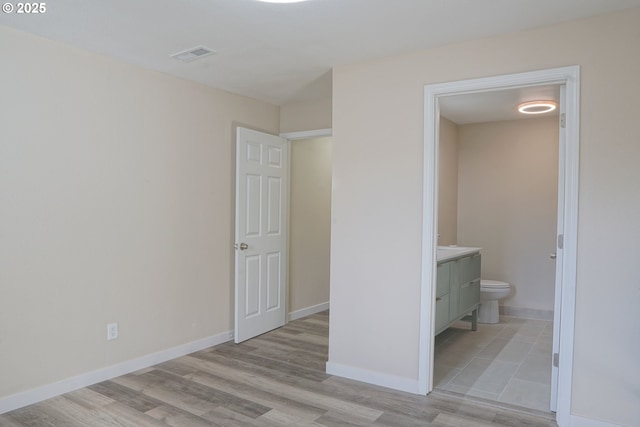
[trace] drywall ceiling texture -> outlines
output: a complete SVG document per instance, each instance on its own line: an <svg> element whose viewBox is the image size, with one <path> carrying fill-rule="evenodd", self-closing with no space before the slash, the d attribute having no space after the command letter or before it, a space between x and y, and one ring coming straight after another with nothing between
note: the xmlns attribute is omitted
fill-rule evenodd
<svg viewBox="0 0 640 427"><path fill-rule="evenodd" d="M624 12L545 28L467 42L396 57L335 68L333 81L334 181L332 204L333 214L331 271L330 364L354 367L375 377L413 385L418 379L419 308L420 304L423 126L425 84L537 70L577 64L581 66L580 189L575 347L571 411L573 415L625 425L640 425L640 413L637 409L640 343L636 338L640 325L636 311L640 303L636 262L628 256L637 253L637 243L640 239L640 200L637 196L640 150L637 137L640 62L636 41L640 39L640 8Z"/></svg>
<svg viewBox="0 0 640 427"><path fill-rule="evenodd" d="M232 329L233 205L234 126L243 125L278 133L280 112L276 106L143 69L0 26L0 51L4 54L0 71L0 129L0 320L0 398L187 343L230 333ZM106 323L119 322L119 339L106 341Z"/></svg>

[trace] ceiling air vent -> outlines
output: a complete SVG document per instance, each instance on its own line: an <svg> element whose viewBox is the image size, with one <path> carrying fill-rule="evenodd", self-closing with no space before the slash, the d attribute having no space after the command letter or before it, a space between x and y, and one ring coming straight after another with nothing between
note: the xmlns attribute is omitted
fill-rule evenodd
<svg viewBox="0 0 640 427"><path fill-rule="evenodd" d="M209 48L203 46L199 46L180 52L170 55L174 58L180 60L184 62L190 62L204 57L216 53L215 51Z"/></svg>

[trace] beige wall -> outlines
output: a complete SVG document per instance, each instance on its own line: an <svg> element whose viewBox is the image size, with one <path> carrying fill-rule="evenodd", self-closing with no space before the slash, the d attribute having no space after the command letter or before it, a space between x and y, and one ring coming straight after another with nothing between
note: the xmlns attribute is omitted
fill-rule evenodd
<svg viewBox="0 0 640 427"><path fill-rule="evenodd" d="M420 297L424 99L425 84L543 69L575 64L581 65L580 190L574 370L571 411L574 415L627 425L640 425L640 413L637 409L640 343L636 338L640 325L635 311L640 304L636 263L630 256L636 252L640 234L640 198L635 197L640 176L640 147L637 136L640 62L635 41L640 39L640 8L613 15L463 43L370 62L338 67L333 73L333 172L331 264L331 298L329 362L405 383L417 382Z"/></svg>
<svg viewBox="0 0 640 427"><path fill-rule="evenodd" d="M282 133L332 128L332 102L331 93L328 93L326 97L311 100L289 103L281 106L280 128Z"/></svg>
<svg viewBox="0 0 640 427"><path fill-rule="evenodd" d="M0 397L232 330L232 314L234 126L243 125L278 134L279 108L271 105L149 71L8 29L0 26L0 50L3 56L0 77ZM119 322L120 339L106 342L106 323Z"/></svg>
<svg viewBox="0 0 640 427"><path fill-rule="evenodd" d="M458 238L457 224L458 220L458 126L442 116L440 122L439 155L439 179L438 202L438 245L450 245L457 244Z"/></svg>
<svg viewBox="0 0 640 427"><path fill-rule="evenodd" d="M458 245L482 247L482 278L506 281L512 285L512 294L502 302L505 306L552 312L554 307L555 263L549 256L555 249L557 211L558 145L559 124L557 117L550 117L464 125L459 127Z"/></svg>
<svg viewBox="0 0 640 427"><path fill-rule="evenodd" d="M291 141L291 190L290 213L290 244L289 311L293 312L329 302L329 273L331 214L331 159L332 141L330 137Z"/></svg>

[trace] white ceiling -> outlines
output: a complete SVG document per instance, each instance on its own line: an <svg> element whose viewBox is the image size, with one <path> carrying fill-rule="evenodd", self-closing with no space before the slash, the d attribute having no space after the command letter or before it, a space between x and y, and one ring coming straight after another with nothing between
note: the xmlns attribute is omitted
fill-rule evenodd
<svg viewBox="0 0 640 427"><path fill-rule="evenodd" d="M152 69L279 105L324 96L331 88L330 70L336 66L482 37L517 31L639 6L640 0L316 0L293 4L271 4L248 0L53 0L46 3L46 13L38 15L0 13L0 24L15 28ZM180 62L169 55L200 45L214 49L218 53L189 63Z"/></svg>

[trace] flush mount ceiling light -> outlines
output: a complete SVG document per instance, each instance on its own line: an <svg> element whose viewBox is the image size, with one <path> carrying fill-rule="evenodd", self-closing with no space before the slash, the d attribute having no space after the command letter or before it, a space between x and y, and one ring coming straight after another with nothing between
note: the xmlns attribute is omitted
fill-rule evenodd
<svg viewBox="0 0 640 427"><path fill-rule="evenodd" d="M525 114L541 114L553 111L557 108L557 103L553 101L530 101L518 105L518 111Z"/></svg>

